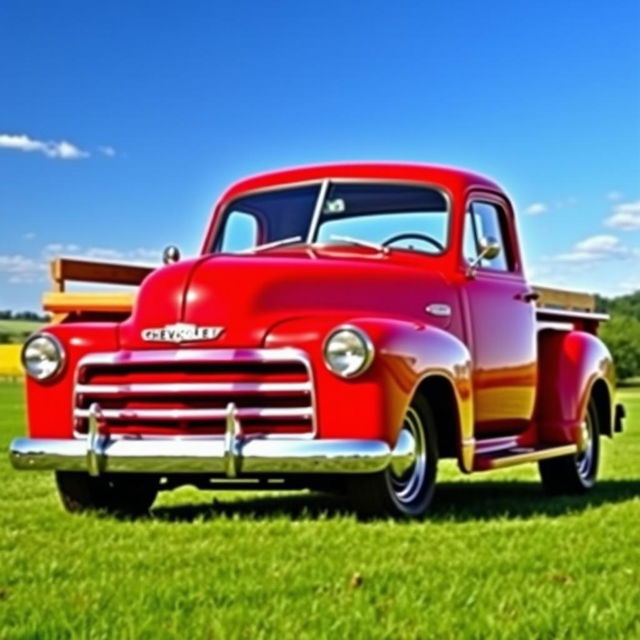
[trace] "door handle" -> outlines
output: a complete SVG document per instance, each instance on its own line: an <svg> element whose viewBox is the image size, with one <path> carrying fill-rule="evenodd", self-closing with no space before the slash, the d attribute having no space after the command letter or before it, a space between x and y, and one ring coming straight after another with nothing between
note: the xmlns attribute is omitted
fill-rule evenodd
<svg viewBox="0 0 640 640"><path fill-rule="evenodd" d="M536 301L540 298L540 294L533 290L520 293L516 295L516 299L520 300L526 303Z"/></svg>

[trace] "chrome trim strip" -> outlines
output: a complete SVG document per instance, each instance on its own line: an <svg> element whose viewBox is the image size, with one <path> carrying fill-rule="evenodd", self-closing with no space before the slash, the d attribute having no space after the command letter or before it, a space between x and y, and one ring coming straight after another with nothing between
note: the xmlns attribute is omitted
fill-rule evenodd
<svg viewBox="0 0 640 640"><path fill-rule="evenodd" d="M294 383L271 383L233 382L227 383L136 383L114 384L76 384L76 394L84 394L93 396L130 395L211 395L264 393L283 394L298 394L303 395L311 392L312 386L310 382Z"/></svg>
<svg viewBox="0 0 640 640"><path fill-rule="evenodd" d="M204 408L206 409L102 409L101 416L106 420L120 420L124 421L147 420L171 421L188 420L211 420L227 418L227 409ZM239 418L264 418L268 419L287 418L295 418L308 419L312 417L313 411L311 407L256 408L250 407L248 408L238 408L236 412ZM93 409L74 409L74 418L91 418Z"/></svg>
<svg viewBox="0 0 640 640"><path fill-rule="evenodd" d="M167 349L111 352L89 354L83 357L78 364L79 368L86 365L115 365L124 366L129 365L167 363L208 363L232 362L251 363L279 363L294 362L309 363L304 351L290 347L279 349Z"/></svg>
<svg viewBox="0 0 640 640"><path fill-rule="evenodd" d="M256 474L284 475L301 473L308 474L335 473L339 474L372 473L384 470L392 460L392 450L386 442L378 440L269 440L248 438L238 442L236 461L238 474L245 476ZM97 452L101 462L101 471L105 473L129 472L166 474L177 473L205 473L219 476L225 473L224 442L220 439L192 441L169 438L161 440L123 439L102 442ZM50 470L87 471L86 442L79 440L17 438L10 445L10 459L14 468L24 470Z"/></svg>

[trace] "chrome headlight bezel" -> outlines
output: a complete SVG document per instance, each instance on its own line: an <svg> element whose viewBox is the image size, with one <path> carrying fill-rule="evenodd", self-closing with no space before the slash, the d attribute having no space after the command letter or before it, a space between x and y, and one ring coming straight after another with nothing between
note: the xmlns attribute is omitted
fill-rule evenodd
<svg viewBox="0 0 640 640"><path fill-rule="evenodd" d="M35 380L42 381L49 380L61 372L66 362L66 354L64 348L59 340L53 335L46 333L38 333L29 337L23 346L21 353L21 359L22 365L26 373ZM28 358L28 350L35 347L35 343L46 343L46 348L52 349L55 356L46 361L52 365L41 371L32 365L30 366Z"/></svg>
<svg viewBox="0 0 640 640"><path fill-rule="evenodd" d="M375 349L373 343L367 333L358 327L348 324L335 327L328 335L324 342L323 349L323 357L325 365L331 372L340 377L346 379L356 377L363 374L370 367L375 355ZM340 369L335 363L335 354L331 353L332 347L335 346L335 341L341 339L340 334L346 334L352 339L355 339L357 345L360 347L362 355L358 366L345 369Z"/></svg>

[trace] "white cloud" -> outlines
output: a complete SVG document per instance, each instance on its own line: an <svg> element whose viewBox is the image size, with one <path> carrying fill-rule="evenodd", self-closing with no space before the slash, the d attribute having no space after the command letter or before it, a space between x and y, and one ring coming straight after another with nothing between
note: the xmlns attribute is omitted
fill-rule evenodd
<svg viewBox="0 0 640 640"><path fill-rule="evenodd" d="M539 202L530 205L525 209L525 213L532 215L539 215L544 213L548 211L548 208L546 204Z"/></svg>
<svg viewBox="0 0 640 640"><path fill-rule="evenodd" d="M44 277L47 271L47 267L46 263L33 258L17 254L12 255L0 255L0 274L4 274L6 280L11 283L31 283L41 281Z"/></svg>
<svg viewBox="0 0 640 640"><path fill-rule="evenodd" d="M162 262L162 257L163 251L156 249L138 248L130 252L130 257L135 261L156 263L158 262Z"/></svg>
<svg viewBox="0 0 640 640"><path fill-rule="evenodd" d="M607 195L607 199L611 201L616 201L620 200L623 196L624 195L619 192L614 190L614 191L609 192Z"/></svg>
<svg viewBox="0 0 640 640"><path fill-rule="evenodd" d="M49 263L54 257L65 256L83 258L99 261L122 261L132 263L160 266L162 252L156 249L138 248L124 251L102 247L83 248L75 244L51 243L42 248L39 256L34 257L17 254L13 255L0 255L0 280L15 284L45 283L49 277Z"/></svg>
<svg viewBox="0 0 640 640"><path fill-rule="evenodd" d="M621 242L619 238L611 235L595 235L587 238L577 243L574 247L578 250L590 252L603 252L605 253L615 251L620 248Z"/></svg>
<svg viewBox="0 0 640 640"><path fill-rule="evenodd" d="M28 240L33 240L36 236L35 232L28 232L24 234L23 235L23 239Z"/></svg>
<svg viewBox="0 0 640 640"><path fill-rule="evenodd" d="M98 147L98 151L104 155L108 157L115 157L117 153L114 147L107 145L103 146Z"/></svg>
<svg viewBox="0 0 640 640"><path fill-rule="evenodd" d="M623 230L640 230L640 199L638 201L620 204L615 207L612 215L605 220L605 226Z"/></svg>
<svg viewBox="0 0 640 640"><path fill-rule="evenodd" d="M612 259L623 259L635 257L640 257L640 250L627 247L615 236L603 234L589 237L575 244L572 251L555 256L552 260L556 262L573 263L590 263L599 262Z"/></svg>
<svg viewBox="0 0 640 640"><path fill-rule="evenodd" d="M556 200L554 203L554 208L561 209L565 207L571 207L577 204L578 200L575 196L570 196L563 199Z"/></svg>
<svg viewBox="0 0 640 640"><path fill-rule="evenodd" d="M161 262L162 252L156 249L138 248L130 250L120 250L112 248L102 247L95 247L83 248L75 244L52 243L45 246L42 253L44 259L51 259L58 256L62 256L77 257L100 261L122 261L140 263L157 263Z"/></svg>
<svg viewBox="0 0 640 640"><path fill-rule="evenodd" d="M42 250L42 256L44 260L50 259L58 255L75 253L79 251L78 245L72 244L51 243L46 245Z"/></svg>
<svg viewBox="0 0 640 640"><path fill-rule="evenodd" d="M39 152L50 158L69 160L74 160L89 157L89 153L81 149L75 145L65 140L59 141L44 141L31 138L25 135L0 134L0 148L28 152Z"/></svg>

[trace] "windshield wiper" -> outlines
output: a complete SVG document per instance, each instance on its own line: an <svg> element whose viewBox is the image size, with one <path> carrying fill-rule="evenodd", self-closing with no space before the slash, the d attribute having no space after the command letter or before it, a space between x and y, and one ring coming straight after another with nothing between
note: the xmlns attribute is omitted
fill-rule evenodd
<svg viewBox="0 0 640 640"><path fill-rule="evenodd" d="M330 235L329 239L339 241L373 249L377 251L385 254L389 252L388 247L383 245L347 236L335 235Z"/></svg>
<svg viewBox="0 0 640 640"><path fill-rule="evenodd" d="M237 253L251 253L266 250L303 241L301 236L295 236L293 237L285 238L271 242L262 244L243 250Z"/></svg>

